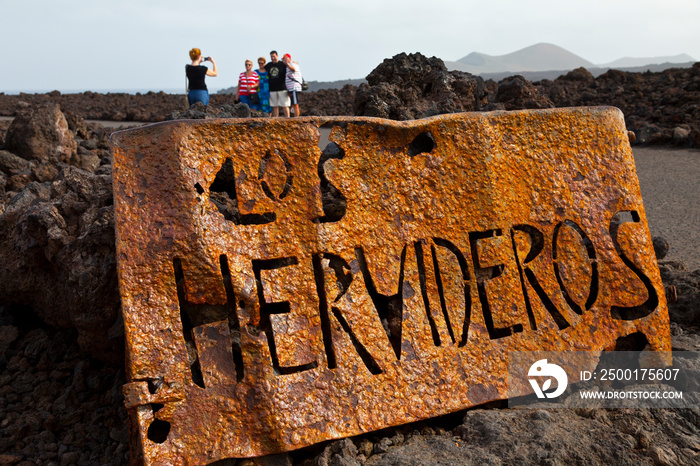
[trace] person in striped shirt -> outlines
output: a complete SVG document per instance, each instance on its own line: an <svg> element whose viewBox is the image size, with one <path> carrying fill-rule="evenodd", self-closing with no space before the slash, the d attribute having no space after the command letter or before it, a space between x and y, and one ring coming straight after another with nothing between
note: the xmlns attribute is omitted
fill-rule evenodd
<svg viewBox="0 0 700 466"><path fill-rule="evenodd" d="M259 77L257 73L253 68L253 63L249 60L245 60L245 71L241 73L240 72L236 97L241 102L248 105L251 109L260 110L259 99L256 100L259 82ZM254 99L256 102L252 103Z"/></svg>
<svg viewBox="0 0 700 466"><path fill-rule="evenodd" d="M285 84L290 96L291 104L291 108L295 117L300 117L299 100L299 95L302 90L302 76L299 64L291 59L291 55L287 53L283 57L283 61L287 67L285 79Z"/></svg>

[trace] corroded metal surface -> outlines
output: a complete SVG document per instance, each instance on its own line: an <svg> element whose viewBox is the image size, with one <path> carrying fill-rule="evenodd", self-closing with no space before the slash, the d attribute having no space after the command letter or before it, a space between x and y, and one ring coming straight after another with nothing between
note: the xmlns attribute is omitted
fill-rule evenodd
<svg viewBox="0 0 700 466"><path fill-rule="evenodd" d="M229 457L250 457L299 448L310 444L434 416L505 397L508 351L602 350L613 347L618 337L642 333L652 350L670 350L668 315L622 113L610 107L449 115L406 123L367 118L177 121L116 133L112 139L119 275L128 350L125 401L138 434L132 441L147 463L202 464ZM318 127L331 127L330 144L321 152Z"/></svg>

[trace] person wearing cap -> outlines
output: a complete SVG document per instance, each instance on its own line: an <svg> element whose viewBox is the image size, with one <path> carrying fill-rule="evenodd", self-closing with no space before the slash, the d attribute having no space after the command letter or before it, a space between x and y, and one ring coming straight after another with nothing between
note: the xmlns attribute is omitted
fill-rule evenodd
<svg viewBox="0 0 700 466"><path fill-rule="evenodd" d="M289 93L291 106L295 117L300 117L299 100L299 95L302 90L302 76L299 64L291 59L291 55L287 53L283 57L282 61L287 67L286 71L285 84Z"/></svg>

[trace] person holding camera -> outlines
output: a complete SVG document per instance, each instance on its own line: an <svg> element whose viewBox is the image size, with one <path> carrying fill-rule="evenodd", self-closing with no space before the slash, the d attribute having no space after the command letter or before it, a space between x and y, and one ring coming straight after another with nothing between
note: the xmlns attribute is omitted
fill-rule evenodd
<svg viewBox="0 0 700 466"><path fill-rule="evenodd" d="M202 57L200 49L194 48L190 50L189 55L192 61L190 65L186 65L186 76L188 83L188 101L190 106L197 102L201 102L206 106L209 102L209 95L207 87L205 83L205 76L209 76L214 77L218 75L217 67L215 61L210 57ZM202 65L202 61L210 61L214 67L210 70L207 66Z"/></svg>

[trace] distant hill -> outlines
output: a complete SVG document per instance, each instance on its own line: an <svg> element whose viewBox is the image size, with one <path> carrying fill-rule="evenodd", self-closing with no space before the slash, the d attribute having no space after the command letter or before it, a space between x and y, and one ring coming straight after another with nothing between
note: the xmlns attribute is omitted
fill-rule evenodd
<svg viewBox="0 0 700 466"><path fill-rule="evenodd" d="M591 62L562 48L552 44L540 43L506 55L494 56L474 52L454 62L444 62L449 69L464 71L477 75L489 73L536 71L561 70L569 70L581 67L589 68L596 66Z"/></svg>
<svg viewBox="0 0 700 466"><path fill-rule="evenodd" d="M622 67L628 68L631 67L642 67L654 64L664 64L668 63L675 64L680 63L695 62L694 58L686 54L679 54L679 55L663 57L624 57L609 63L596 65L599 67L604 68L611 68L618 69Z"/></svg>
<svg viewBox="0 0 700 466"><path fill-rule="evenodd" d="M684 63L665 63L633 67L626 67L604 68L596 67L586 68L594 77L598 77L609 70L614 69L625 72L643 73L648 71L653 72L659 72L673 68L689 68L693 66L695 62L692 61ZM517 74L522 76L532 82L540 81L546 79L553 80L572 71L570 70L552 70L548 71L536 71L514 72L488 73L484 73L480 75L483 79L498 81Z"/></svg>
<svg viewBox="0 0 700 466"><path fill-rule="evenodd" d="M574 69L584 67L596 77L611 68L631 72L658 71L674 67L689 67L697 60L686 54L671 56L634 58L626 57L604 64L595 64L556 45L544 43L540 43L509 54L498 56L491 56L477 52L473 52L457 61L444 61L449 70L463 71L489 79L499 80L515 74L519 74L532 81L544 79L553 79Z"/></svg>
<svg viewBox="0 0 700 466"><path fill-rule="evenodd" d="M349 84L354 86L358 86L362 83L366 83L366 79L362 78L363 79L351 79L336 81L306 81L309 86L309 91L315 91L323 89L342 89L344 86Z"/></svg>

